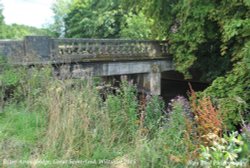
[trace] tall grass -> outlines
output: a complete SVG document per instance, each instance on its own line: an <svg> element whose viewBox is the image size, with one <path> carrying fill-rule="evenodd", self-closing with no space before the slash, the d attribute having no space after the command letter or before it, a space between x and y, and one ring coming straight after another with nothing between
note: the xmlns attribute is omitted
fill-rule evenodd
<svg viewBox="0 0 250 168"><path fill-rule="evenodd" d="M74 88L68 88L63 82L57 82L48 92L49 103L48 104L48 123L47 136L46 149L49 149L56 153L60 157L67 158L74 157L78 157L81 155L88 157L92 156L95 145L94 141L103 141L100 138L101 135L107 135L109 126L105 125L107 117L102 109L100 108L99 103L100 101L96 95L96 92L87 85L86 84L84 88L82 85L75 86ZM104 128L101 131L100 128ZM104 138L105 142L107 140Z"/></svg>
<svg viewBox="0 0 250 168"><path fill-rule="evenodd" d="M61 167L139 167L186 167L190 161L199 159L200 144L204 144L201 138L195 138L205 135L205 126L210 123L208 131L218 133L217 128L221 131L222 128L220 122L217 127L213 122L218 123L219 120L216 109L212 108L211 101L204 100L198 101L193 93L191 104L183 97L178 97L170 102L168 110L166 110L163 100L157 96L145 96L138 100L138 94L134 86L127 81L123 81L120 88L114 93L110 92L105 93L105 100L100 97L101 93L97 89L97 85L91 80L75 80L73 79L61 80L51 77L51 68L29 69L25 68L17 69L8 68L6 72L0 74L2 79L1 88L3 111L0 115L0 159L24 159L32 161L40 160L51 161L57 160L94 161L98 161L93 164L82 163L78 164L50 164L46 165L40 164L24 165L11 165L11 167ZM123 160L122 164L111 164L110 161L118 161ZM209 114L214 114L211 122ZM209 154L210 151L205 151L201 154ZM9 79L7 74L11 74ZM195 116L200 118L195 120Z"/></svg>
<svg viewBox="0 0 250 168"><path fill-rule="evenodd" d="M57 159L63 159L67 160L71 159L75 160L84 159L96 160L107 159L111 160L116 158L116 157L125 155L128 149L133 149L129 146L134 143L134 141L138 126L136 122L137 118L137 111L136 94L134 88L125 82L123 83L119 93L115 95L110 93L105 102L101 99L94 85L90 84L93 82L80 82L73 85L69 82L56 81L46 93L48 100L48 124L46 136L43 149L44 149L43 155L39 156L50 160Z"/></svg>
<svg viewBox="0 0 250 168"><path fill-rule="evenodd" d="M10 102L20 102L25 106L27 111L42 111L44 115L39 116L44 123L42 133L36 144L40 144L36 154L30 154L29 159L35 160L115 160L118 158L136 160L128 167L152 167L177 166L184 165L189 158L189 153L193 147L190 139L188 127L187 117L183 114L184 108L180 102L174 103L173 107L167 119L164 102L158 97L147 97L142 104L138 102L136 88L128 81L123 81L119 90L114 93L106 93L105 100L101 99L100 94L96 89L96 85L92 81L68 79L66 80L59 80L51 78L51 69L41 68L43 69L25 69L28 75L24 76L19 80L14 88L15 93ZM97 165L74 165L74 167L110 167L110 164L105 164L97 163ZM28 133L21 132L22 136L29 137ZM58 165L45 165L45 167L57 167ZM31 136L36 136L32 131ZM32 128L38 128L33 125ZM67 165L68 168L73 165ZM24 101L20 101L22 97ZM20 123L25 123L21 120Z"/></svg>

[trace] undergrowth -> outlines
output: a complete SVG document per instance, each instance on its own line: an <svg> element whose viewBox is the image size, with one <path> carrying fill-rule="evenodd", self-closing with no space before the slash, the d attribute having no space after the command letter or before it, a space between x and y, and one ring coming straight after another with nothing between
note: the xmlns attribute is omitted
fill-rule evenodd
<svg viewBox="0 0 250 168"><path fill-rule="evenodd" d="M15 68L6 65L1 71L1 104L2 110L0 114L0 159L5 167L67 167L158 167L189 167L213 165L219 166L226 161L228 166L232 166L233 162L248 164L250 141L249 125L245 124L241 134L237 133L231 133L223 127L223 120L220 116L220 109L216 107L208 97L197 97L195 92L191 90L190 102L183 97L179 96L169 102L167 110L162 99L158 96L143 95L138 99L138 94L133 84L127 81L122 81L120 88L113 92L107 92L103 100L97 88L98 84L90 80L77 80L73 79L59 80L51 76L51 67L30 68ZM25 163L15 162L8 162L21 160L29 161Z"/></svg>

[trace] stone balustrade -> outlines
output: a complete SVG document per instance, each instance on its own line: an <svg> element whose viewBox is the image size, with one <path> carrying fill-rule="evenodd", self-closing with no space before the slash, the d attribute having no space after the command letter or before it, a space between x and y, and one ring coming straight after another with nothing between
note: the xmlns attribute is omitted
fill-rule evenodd
<svg viewBox="0 0 250 168"><path fill-rule="evenodd" d="M0 55L7 56L12 63L23 64L38 64L55 63L85 62L108 61L121 61L162 59L166 59L168 56L168 46L167 42L163 41L136 40L114 39L71 39L59 38L57 39L44 36L28 36L23 39L25 40L15 41L5 41L7 40L0 41Z"/></svg>

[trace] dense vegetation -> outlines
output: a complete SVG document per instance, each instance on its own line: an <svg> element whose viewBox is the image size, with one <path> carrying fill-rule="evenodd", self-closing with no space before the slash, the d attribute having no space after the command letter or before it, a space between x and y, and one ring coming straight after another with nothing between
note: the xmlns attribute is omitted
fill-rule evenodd
<svg viewBox="0 0 250 168"><path fill-rule="evenodd" d="M54 78L50 67L31 68L21 67L17 68L7 64L2 60L1 64L0 83L1 110L0 117L0 158L3 162L3 167L25 167L29 165L35 167L164 167L206 166L210 167L233 166L248 166L250 157L250 132L249 125L242 128L241 134L234 132L225 133L219 110L215 108L208 96L198 100L195 92L191 90L190 101L183 97L177 97L170 102L167 111L162 99L156 96L142 96L139 100L135 88L131 82L122 81L121 86L114 92L107 91L103 92L99 84L99 78L86 81L69 79L62 81ZM100 94L105 94L105 99L101 98Z"/></svg>
<svg viewBox="0 0 250 168"><path fill-rule="evenodd" d="M167 0L151 1L153 0L142 0L136 3L131 2L131 6L140 11L144 11L147 16L157 20L157 29L161 30L159 37L168 39L170 45L170 51L173 55L177 70L183 73L188 78L191 71L196 71L201 72L201 80L212 81L212 85L203 94L210 95L220 108L223 114L225 122L228 128L232 129L241 122L241 113L244 117L243 118L249 122L250 118L249 114L250 94L250 31L250 5L249 1L228 0L220 1L204 1L194 0L190 1L182 0L175 1Z"/></svg>
<svg viewBox="0 0 250 168"><path fill-rule="evenodd" d="M55 21L48 29L40 29L19 25L6 25L0 8L0 38L20 38L28 34L46 35L51 34L61 37L94 38L122 38L167 40L170 44L169 51L173 57L177 71L181 72L187 78L192 78L193 72L200 72L199 79L212 84L204 91L196 94L191 88L189 101L182 97L175 98L166 106L159 97L143 97L138 100L135 88L125 81L121 84L121 88L115 93L107 92L105 101L99 97L98 82L92 81L71 80L63 81L52 79L50 68L28 70L24 68L15 69L2 60L0 68L0 108L2 112L0 116L0 159L47 160L105 160L110 161L129 160L134 163L125 166L134 167L175 167L196 166L202 164L211 167L232 166L236 164L249 164L250 148L250 7L249 0L200 1L196 0L137 0L57 0L54 5ZM96 167L96 164L84 163L86 167ZM109 163L101 164L97 166L110 167ZM58 167L54 165L41 165L45 166ZM83 165L76 164L76 168Z"/></svg>
<svg viewBox="0 0 250 168"><path fill-rule="evenodd" d="M122 0L102 0L104 1L92 0L88 1L82 0L70 1L72 0L57 0L53 7L55 15L55 24L52 26L59 36L73 37L90 38L118 38L123 37L123 38L146 39L153 39L152 33L150 28L153 24L153 20L149 18L149 19L141 12L136 13L132 11L125 9L122 4Z"/></svg>

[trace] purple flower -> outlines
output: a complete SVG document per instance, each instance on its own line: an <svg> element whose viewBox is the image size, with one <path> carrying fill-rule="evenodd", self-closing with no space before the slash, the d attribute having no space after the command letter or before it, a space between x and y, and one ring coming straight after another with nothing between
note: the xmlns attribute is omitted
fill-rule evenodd
<svg viewBox="0 0 250 168"><path fill-rule="evenodd" d="M244 127L240 130L243 132L249 135L250 135L250 124L246 124L248 125L244 125Z"/></svg>
<svg viewBox="0 0 250 168"><path fill-rule="evenodd" d="M172 98L168 104L168 108L167 110L170 114L173 110L173 108L176 104L177 103L181 105L183 110L183 114L190 118L191 119L193 118L193 114L191 110L191 108L189 102L185 97L181 96L179 96L175 97L173 100Z"/></svg>

